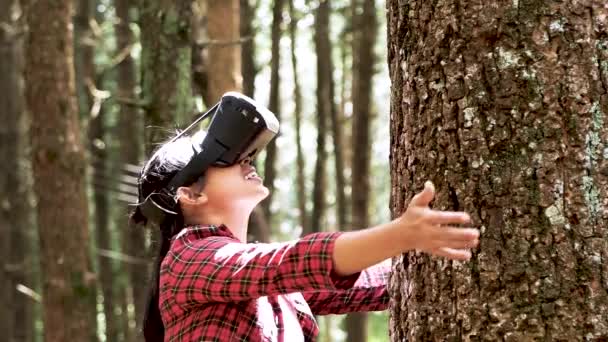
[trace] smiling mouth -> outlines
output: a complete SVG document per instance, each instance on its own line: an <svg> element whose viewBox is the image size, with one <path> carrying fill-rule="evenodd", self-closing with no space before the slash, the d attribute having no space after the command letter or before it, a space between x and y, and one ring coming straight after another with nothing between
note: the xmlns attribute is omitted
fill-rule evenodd
<svg viewBox="0 0 608 342"><path fill-rule="evenodd" d="M251 171L245 176L245 180L253 180L262 181L262 179L255 171Z"/></svg>

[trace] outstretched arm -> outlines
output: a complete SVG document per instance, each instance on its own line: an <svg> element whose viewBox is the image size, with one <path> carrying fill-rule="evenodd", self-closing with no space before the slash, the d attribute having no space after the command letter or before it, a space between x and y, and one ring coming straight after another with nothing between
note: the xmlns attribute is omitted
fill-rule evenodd
<svg viewBox="0 0 608 342"><path fill-rule="evenodd" d="M362 271L354 286L352 288L344 290L324 290L304 292L302 294L304 298L307 302L313 314L317 315L338 314L342 314L354 312L373 311L379 311L388 309L389 298L387 290L387 285L391 267L391 261L388 259L383 262L366 269Z"/></svg>
<svg viewBox="0 0 608 342"><path fill-rule="evenodd" d="M321 290L346 290L352 288L361 271L386 259L414 249L454 259L470 259L470 250L478 244L479 230L458 228L449 225L468 223L469 217L464 213L431 210L428 206L434 195L432 184L427 183L424 190L413 198L406 212L397 219L369 229L340 233L316 233L293 242L269 244L245 244L225 236L215 236L195 241L173 249L167 256L161 268L162 277L161 290L172 294L176 302L186 306L209 302L236 302L265 296Z"/></svg>

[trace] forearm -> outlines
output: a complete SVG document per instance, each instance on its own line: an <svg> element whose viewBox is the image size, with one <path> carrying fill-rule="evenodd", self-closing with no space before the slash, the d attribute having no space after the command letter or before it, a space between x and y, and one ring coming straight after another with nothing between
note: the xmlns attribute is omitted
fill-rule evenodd
<svg viewBox="0 0 608 342"><path fill-rule="evenodd" d="M398 228L396 220L367 229L344 233L336 239L333 256L334 265L334 269L337 274L342 276L354 274L403 252L408 249L407 237L402 234Z"/></svg>

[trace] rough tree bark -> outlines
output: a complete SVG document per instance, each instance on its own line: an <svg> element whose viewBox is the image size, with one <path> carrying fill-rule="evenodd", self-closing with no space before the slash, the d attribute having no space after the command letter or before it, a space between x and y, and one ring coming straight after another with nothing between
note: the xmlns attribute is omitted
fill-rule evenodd
<svg viewBox="0 0 608 342"><path fill-rule="evenodd" d="M26 102L33 119L31 133L34 185L37 201L37 211L39 231L41 268L43 272L43 312L45 341L91 340L95 325L91 320L91 296L95 296L95 276L91 273L88 243L88 213L85 189L85 163L76 103L73 64L72 1L51 1L39 0L27 4L27 19L29 30L26 48Z"/></svg>
<svg viewBox="0 0 608 342"><path fill-rule="evenodd" d="M605 124L608 105L608 6L604 0L585 0L572 2L439 0L434 2L418 1L388 1L390 71L393 85L391 100L391 140L392 214L398 216L405 208L408 201L428 178L434 182L438 190L434 208L465 210L471 214L474 222L482 231L480 246L469 263L448 262L413 253L397 258L391 283L391 335L393 341L416 340L504 340L511 341L548 340L604 340L608 338L608 262L607 228L608 204L608 128Z"/></svg>
<svg viewBox="0 0 608 342"><path fill-rule="evenodd" d="M17 21L19 8L16 1L5 1L0 3L0 22L3 26L0 30L0 91L0 120L0 160L2 160L3 176L0 181L0 254L0 303L0 330L9 342L27 342L32 340L33 320L31 299L16 291L19 284L32 287L32 258L28 256L33 246L27 241L31 241L32 226L30 198L31 192L29 181L29 163L26 163L26 117L24 109L23 76L23 38L24 28L22 22Z"/></svg>
<svg viewBox="0 0 608 342"><path fill-rule="evenodd" d="M120 102L120 108L118 117L117 134L120 142L119 147L117 164L121 166L129 164L136 165L141 161L143 141L143 117L141 112L137 107ZM126 254L142 259L146 258L146 241L148 232L140 227L127 225L125 219L127 215L127 207L119 207L116 217L118 227L125 227L125 230L119 230L123 249ZM125 269L129 277L128 285L134 306L136 332L138 331L143 319L143 315L145 291L140 291L148 279L145 266L133 264L123 264L118 269ZM115 31L117 46L117 53L121 54L125 51L130 50L135 42L135 37L130 27L131 21L129 14L133 7L128 0L115 0L115 6L117 20L115 24ZM133 100L137 98L136 88L137 84L136 69L134 61L130 54L124 54L124 57L117 66L117 98ZM135 335L128 323L122 327L125 341L130 341L129 337ZM116 295L122 297L116 302L129 301L124 297L127 291L116 287ZM121 312L121 321L129 323L128 313L124 308Z"/></svg>
<svg viewBox="0 0 608 342"><path fill-rule="evenodd" d="M353 146L352 175L352 228L361 229L369 226L370 170L371 145L370 136L372 117L372 87L376 58L374 53L377 31L376 9L374 0L355 0L353 19L353 82L352 86L353 118L352 136ZM367 340L367 313L355 313L348 315L346 321L347 341L362 342Z"/></svg>
<svg viewBox="0 0 608 342"><path fill-rule="evenodd" d="M275 0L273 6L273 18L271 32L271 69L269 102L268 109L276 115L280 121L280 77L279 73L280 63L280 41L282 34L281 26L283 21L283 16L284 0ZM274 189L274 183L276 176L276 160L278 159L276 143L276 139L274 139L265 147L266 155L264 162L264 175L265 185L269 190L269 195L262 203L265 215L268 220L272 222L271 206Z"/></svg>
<svg viewBox="0 0 608 342"><path fill-rule="evenodd" d="M296 51L297 43L297 28L298 18L293 0L289 0L289 14L290 18L289 27L289 33L291 45L291 51L290 56L293 76L294 88L293 92L294 96L294 127L296 135L296 177L298 205L300 222L302 228L307 227L309 221L306 206L307 199L305 181L305 169L306 165L304 155L302 149L302 134L301 130L302 118L302 95L300 81L298 73L298 60Z"/></svg>
<svg viewBox="0 0 608 342"><path fill-rule="evenodd" d="M326 148L327 122L330 114L333 100L331 96L331 83L329 78L332 72L330 63L327 62L331 60L331 47L329 39L329 21L331 6L329 0L320 0L314 16L314 41L316 54L317 68L317 86L316 90L317 104L317 144L316 153L317 157L315 165L313 192L313 207L311 215L310 226L303 227L303 234L318 232L322 230L321 225L325 216L326 206L326 166L327 152Z"/></svg>

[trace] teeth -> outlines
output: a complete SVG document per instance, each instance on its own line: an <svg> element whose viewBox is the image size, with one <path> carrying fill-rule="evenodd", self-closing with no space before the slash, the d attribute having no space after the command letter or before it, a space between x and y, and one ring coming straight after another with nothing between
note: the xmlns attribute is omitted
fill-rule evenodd
<svg viewBox="0 0 608 342"><path fill-rule="evenodd" d="M246 180L253 179L251 178L257 177L257 173L256 172L252 172L248 174L245 177Z"/></svg>

